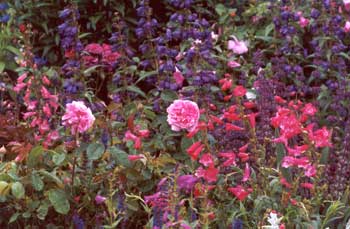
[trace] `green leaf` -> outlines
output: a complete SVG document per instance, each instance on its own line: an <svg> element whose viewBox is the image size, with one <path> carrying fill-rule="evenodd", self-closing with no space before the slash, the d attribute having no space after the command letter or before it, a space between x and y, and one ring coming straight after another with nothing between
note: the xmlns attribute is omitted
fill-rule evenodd
<svg viewBox="0 0 350 229"><path fill-rule="evenodd" d="M128 158L128 154L125 152L115 147L111 147L110 150L110 152L112 156L117 163L118 165L122 165L126 167L131 167L131 164Z"/></svg>
<svg viewBox="0 0 350 229"><path fill-rule="evenodd" d="M178 97L177 93L175 91L169 90L164 90L161 94L161 99L168 102L171 102L177 99Z"/></svg>
<svg viewBox="0 0 350 229"><path fill-rule="evenodd" d="M17 212L13 214L9 220L8 224L9 223L10 224L16 221L19 215L20 217L21 214Z"/></svg>
<svg viewBox="0 0 350 229"><path fill-rule="evenodd" d="M9 189L8 190L9 185L8 183L4 181L0 181L0 196L2 195L6 195Z"/></svg>
<svg viewBox="0 0 350 229"><path fill-rule="evenodd" d="M25 193L25 190L23 184L19 182L16 182L12 184L11 189L12 194L16 199L20 199L24 197Z"/></svg>
<svg viewBox="0 0 350 229"><path fill-rule="evenodd" d="M48 201L43 201L45 202L42 202L40 206L37 210L37 217L42 220L45 220L46 216L47 215L50 204Z"/></svg>
<svg viewBox="0 0 350 229"><path fill-rule="evenodd" d="M127 86L126 90L137 93L138 94L146 98L146 94L138 87L134 85L129 85L131 86Z"/></svg>
<svg viewBox="0 0 350 229"><path fill-rule="evenodd" d="M40 176L35 172L33 174L32 172L31 179L32 185L35 190L37 191L41 191L43 189L44 185L44 184Z"/></svg>
<svg viewBox="0 0 350 229"><path fill-rule="evenodd" d="M65 154L54 154L52 158L53 161L56 166L57 164L57 166L61 164L65 159Z"/></svg>
<svg viewBox="0 0 350 229"><path fill-rule="evenodd" d="M54 189L49 191L48 196L51 203L56 211L57 212L64 215L68 213L70 209L70 205L69 203L66 195L65 192L59 189Z"/></svg>
<svg viewBox="0 0 350 229"><path fill-rule="evenodd" d="M11 52L18 56L22 56L21 52L16 48L12 46L6 46L6 49Z"/></svg>
<svg viewBox="0 0 350 229"><path fill-rule="evenodd" d="M151 71L147 72L145 71L141 71L140 74L139 78L136 82L136 84L146 78L150 76L154 75L158 73L157 71Z"/></svg>
<svg viewBox="0 0 350 229"><path fill-rule="evenodd" d="M0 73L2 73L4 71L5 67L5 63L4 62L0 62Z"/></svg>
<svg viewBox="0 0 350 229"><path fill-rule="evenodd" d="M224 5L220 3L221 4L217 4L215 7L215 10L218 15L221 16L225 13L226 13L227 9L226 9L225 5Z"/></svg>
<svg viewBox="0 0 350 229"><path fill-rule="evenodd" d="M39 173L45 177L46 178L53 182L55 182L59 187L63 187L63 183L62 182L56 175L52 174L51 173L46 171L47 170L39 170L38 173Z"/></svg>
<svg viewBox="0 0 350 229"><path fill-rule="evenodd" d="M103 154L105 150L105 148L103 144L99 143L93 143L89 145L87 149L87 155L89 160L96 160L100 158Z"/></svg>
<svg viewBox="0 0 350 229"><path fill-rule="evenodd" d="M29 154L27 162L27 165L32 168L41 160L38 160L38 158L43 152L43 147L41 146L37 146L33 148Z"/></svg>

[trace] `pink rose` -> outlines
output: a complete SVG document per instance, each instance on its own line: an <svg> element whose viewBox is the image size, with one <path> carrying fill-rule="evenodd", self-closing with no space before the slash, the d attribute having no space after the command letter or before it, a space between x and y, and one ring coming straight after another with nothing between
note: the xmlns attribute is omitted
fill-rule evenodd
<svg viewBox="0 0 350 229"><path fill-rule="evenodd" d="M228 49L233 51L233 53L238 54L242 54L248 52L248 48L246 42L242 41L239 41L236 37L232 37L235 39L233 40L229 40L228 43Z"/></svg>
<svg viewBox="0 0 350 229"><path fill-rule="evenodd" d="M62 118L64 127L65 126L71 128L71 132L73 136L76 132L82 133L88 130L93 124L95 120L95 118L92 114L90 108L86 107L84 103L81 101L73 101L72 103L68 103L66 106L66 111L63 117Z"/></svg>
<svg viewBox="0 0 350 229"><path fill-rule="evenodd" d="M187 100L175 100L167 109L168 117L167 115L167 120L173 131L180 131L181 129L185 129L189 131L192 131L196 129L200 115L199 109L197 104L191 101Z"/></svg>
<svg viewBox="0 0 350 229"><path fill-rule="evenodd" d="M84 49L84 51L94 54L102 54L103 50L104 51L102 46L96 43L90 43L92 44L88 44Z"/></svg>

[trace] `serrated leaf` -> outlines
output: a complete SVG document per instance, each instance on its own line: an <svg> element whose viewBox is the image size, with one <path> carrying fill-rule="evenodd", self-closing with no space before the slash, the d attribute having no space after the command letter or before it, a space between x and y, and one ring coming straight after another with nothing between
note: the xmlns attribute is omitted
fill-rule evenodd
<svg viewBox="0 0 350 229"><path fill-rule="evenodd" d="M39 173L49 180L56 183L59 187L63 187L63 183L62 182L56 175L52 174L51 173L44 170L39 170L38 173Z"/></svg>
<svg viewBox="0 0 350 229"><path fill-rule="evenodd" d="M46 216L48 212L49 207L50 205L48 201L43 201L45 202L42 202L40 206L37 210L37 217L42 220L45 220Z"/></svg>
<svg viewBox="0 0 350 229"><path fill-rule="evenodd" d="M68 213L70 209L70 205L69 203L66 195L65 192L59 189L54 189L49 191L48 196L51 203L56 211L57 212L64 215Z"/></svg>
<svg viewBox="0 0 350 229"><path fill-rule="evenodd" d="M103 154L105 150L105 148L103 144L99 143L91 143L87 148L87 155L89 160L96 160L100 158Z"/></svg>
<svg viewBox="0 0 350 229"><path fill-rule="evenodd" d="M65 159L65 154L59 154L57 153L53 155L52 160L53 161L55 165L60 165Z"/></svg>
<svg viewBox="0 0 350 229"><path fill-rule="evenodd" d="M8 224L9 223L10 224L16 221L19 215L20 217L21 214L17 212L13 214L9 220Z"/></svg>
<svg viewBox="0 0 350 229"><path fill-rule="evenodd" d="M36 173L32 173L31 178L32 185L35 190L37 191L41 191L43 189L44 185L44 184L40 176Z"/></svg>
<svg viewBox="0 0 350 229"><path fill-rule="evenodd" d="M28 166L32 168L39 162L38 158L43 152L44 151L42 146L37 146L33 148L30 152L28 156L27 163Z"/></svg>
<svg viewBox="0 0 350 229"><path fill-rule="evenodd" d="M128 158L128 154L125 152L115 147L111 147L110 150L110 152L113 158L117 163L119 165L121 165L127 167L131 167L131 164Z"/></svg>
<svg viewBox="0 0 350 229"><path fill-rule="evenodd" d="M168 102L171 102L177 99L178 97L177 93L175 91L169 90L165 90L163 91L162 91L161 95L161 99Z"/></svg>
<svg viewBox="0 0 350 229"><path fill-rule="evenodd" d="M226 9L225 5L224 5L220 3L221 4L217 4L215 7L215 10L218 15L221 16L225 13L226 13L227 9Z"/></svg>
<svg viewBox="0 0 350 229"><path fill-rule="evenodd" d="M16 199L20 199L24 197L25 194L25 190L23 184L19 182L16 182L11 185L11 190L12 194Z"/></svg>

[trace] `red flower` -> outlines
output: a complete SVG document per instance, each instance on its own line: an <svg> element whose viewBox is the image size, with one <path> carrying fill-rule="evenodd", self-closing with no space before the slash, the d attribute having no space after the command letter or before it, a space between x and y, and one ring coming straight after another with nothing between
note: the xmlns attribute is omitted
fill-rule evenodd
<svg viewBox="0 0 350 229"><path fill-rule="evenodd" d="M314 116L316 114L317 110L317 108L310 103L307 103L302 110L303 114L311 116Z"/></svg>
<svg viewBox="0 0 350 229"><path fill-rule="evenodd" d="M199 178L203 178L208 182L216 182L218 173L220 171L213 166L210 167L206 169L203 169L203 167L199 167L196 171L195 175Z"/></svg>
<svg viewBox="0 0 350 229"><path fill-rule="evenodd" d="M223 153L219 153L219 156L227 159L223 164L224 168L225 167L233 165L237 165L236 164L235 160L236 156L234 152L226 152L228 153L221 152Z"/></svg>
<svg viewBox="0 0 350 229"><path fill-rule="evenodd" d="M20 24L19 27L20 32L24 33L26 30L26 25L24 24Z"/></svg>
<svg viewBox="0 0 350 229"><path fill-rule="evenodd" d="M204 147L204 145L199 141L196 142L190 146L187 150L187 152L190 156L192 160L196 160L198 157L200 153Z"/></svg>
<svg viewBox="0 0 350 229"><path fill-rule="evenodd" d="M281 179L280 177L280 183L286 187L286 188L290 188L293 186L288 182L287 181L283 176Z"/></svg>
<svg viewBox="0 0 350 229"><path fill-rule="evenodd" d="M211 182L216 182L217 180L217 176L219 172L220 171L213 166L210 167L206 169L208 170L205 171L204 178L206 181L210 183Z"/></svg>
<svg viewBox="0 0 350 229"><path fill-rule="evenodd" d="M306 145L302 145L300 146L296 146L293 148L291 148L287 147L287 152L288 150L289 155L294 156L298 156L302 154L307 150L308 150L308 147L310 146Z"/></svg>
<svg viewBox="0 0 350 229"><path fill-rule="evenodd" d="M243 97L246 93L247 91L243 86L239 85L235 87L233 91L233 95L237 97Z"/></svg>
<svg viewBox="0 0 350 229"><path fill-rule="evenodd" d="M254 128L255 128L256 122L256 116L259 114L257 113L251 113L247 115L247 117L249 121L251 127Z"/></svg>
<svg viewBox="0 0 350 229"><path fill-rule="evenodd" d="M276 96L274 97L275 101L276 102L280 104L282 104L286 103L286 100L285 100L279 96Z"/></svg>
<svg viewBox="0 0 350 229"><path fill-rule="evenodd" d="M244 129L244 128L234 125L230 123L226 123L225 127L226 131L243 131Z"/></svg>
<svg viewBox="0 0 350 229"><path fill-rule="evenodd" d="M304 188L311 189L313 189L314 185L311 183L301 183L300 186Z"/></svg>
<svg viewBox="0 0 350 229"><path fill-rule="evenodd" d="M236 196L236 198L240 200L241 201L242 201L248 196L250 192L246 190L240 185L238 185L238 186L230 188L228 188L228 192L229 190L232 194Z"/></svg>
<svg viewBox="0 0 350 229"><path fill-rule="evenodd" d="M226 91L230 89L232 85L232 79L228 79L224 78L224 79L219 80L219 82L221 85L221 89L222 91Z"/></svg>
<svg viewBox="0 0 350 229"><path fill-rule="evenodd" d="M313 126L312 124L307 127L307 128L309 139L314 142L315 146L318 147L328 147L326 146L332 147L332 145L330 141L331 136L331 132L326 129L326 127L324 127L321 129L317 130L314 132L312 132L312 128Z"/></svg>
<svg viewBox="0 0 350 229"><path fill-rule="evenodd" d="M212 154L207 153L203 155L202 155L201 159L199 161L202 165L206 166L210 166L210 167L214 165L214 161L212 156L210 155Z"/></svg>

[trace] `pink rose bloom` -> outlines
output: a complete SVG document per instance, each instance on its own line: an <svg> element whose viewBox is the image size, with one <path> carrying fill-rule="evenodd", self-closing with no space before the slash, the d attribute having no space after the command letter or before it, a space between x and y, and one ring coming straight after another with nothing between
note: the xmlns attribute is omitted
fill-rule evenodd
<svg viewBox="0 0 350 229"><path fill-rule="evenodd" d="M346 32L350 32L350 21L346 21L344 28L345 33Z"/></svg>
<svg viewBox="0 0 350 229"><path fill-rule="evenodd" d="M307 26L308 26L309 22L309 20L308 19L301 16L299 20L299 25L303 28Z"/></svg>
<svg viewBox="0 0 350 229"><path fill-rule="evenodd" d="M73 136L76 132L82 133L88 130L93 124L95 120L95 118L92 114L90 108L86 107L84 103L81 101L73 101L72 103L68 103L66 106L66 111L63 117L62 118L64 127L65 126L71 128L71 132Z"/></svg>
<svg viewBox="0 0 350 229"><path fill-rule="evenodd" d="M228 49L233 51L233 53L238 54L242 54L248 52L248 48L246 42L242 41L239 41L236 37L232 37L235 39L233 40L229 40L228 43Z"/></svg>
<svg viewBox="0 0 350 229"><path fill-rule="evenodd" d="M168 117L167 115L167 120L173 131L180 131L181 129L185 129L191 132L192 131L196 129L200 115L200 112L197 104L194 102L187 100L175 100L167 109Z"/></svg>
<svg viewBox="0 0 350 229"><path fill-rule="evenodd" d="M96 43L90 43L92 44L88 44L84 49L84 51L94 54L102 54L103 50L104 51L102 46Z"/></svg>

